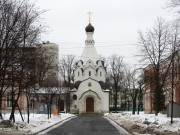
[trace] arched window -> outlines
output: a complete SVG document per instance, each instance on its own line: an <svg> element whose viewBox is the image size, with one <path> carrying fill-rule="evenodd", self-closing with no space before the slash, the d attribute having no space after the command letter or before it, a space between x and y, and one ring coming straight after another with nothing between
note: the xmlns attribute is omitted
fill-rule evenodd
<svg viewBox="0 0 180 135"><path fill-rule="evenodd" d="M91 71L89 71L89 76L91 76Z"/></svg>
<svg viewBox="0 0 180 135"><path fill-rule="evenodd" d="M75 93L73 96L73 100L77 100L77 95Z"/></svg>

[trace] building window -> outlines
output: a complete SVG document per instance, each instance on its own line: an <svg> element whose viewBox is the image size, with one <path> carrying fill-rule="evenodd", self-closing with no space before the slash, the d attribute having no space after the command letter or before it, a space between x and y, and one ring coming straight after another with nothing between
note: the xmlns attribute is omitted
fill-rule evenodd
<svg viewBox="0 0 180 135"><path fill-rule="evenodd" d="M89 87L91 87L91 83L89 81L88 86Z"/></svg>
<svg viewBox="0 0 180 135"><path fill-rule="evenodd" d="M30 104L30 108L33 109L35 108L35 100L33 99L31 99Z"/></svg>
<svg viewBox="0 0 180 135"><path fill-rule="evenodd" d="M91 71L89 71L89 76L91 76Z"/></svg>
<svg viewBox="0 0 180 135"><path fill-rule="evenodd" d="M79 78L80 73L78 70L78 76Z"/></svg>
<svg viewBox="0 0 180 135"><path fill-rule="evenodd" d="M102 76L102 72L100 72L100 76Z"/></svg>
<svg viewBox="0 0 180 135"><path fill-rule="evenodd" d="M77 95L75 93L73 96L73 100L77 100Z"/></svg>
<svg viewBox="0 0 180 135"><path fill-rule="evenodd" d="M11 92L7 92L7 97L6 95L7 101L6 106L8 107L12 107L12 101Z"/></svg>

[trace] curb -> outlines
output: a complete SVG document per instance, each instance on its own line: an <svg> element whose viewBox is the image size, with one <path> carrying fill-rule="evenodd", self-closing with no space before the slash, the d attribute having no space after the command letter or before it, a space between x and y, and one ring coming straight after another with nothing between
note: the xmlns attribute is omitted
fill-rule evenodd
<svg viewBox="0 0 180 135"><path fill-rule="evenodd" d="M7 133L9 132L3 132L5 133L0 132L0 135L37 135L42 132L51 128L54 126L55 126L63 122L76 117L78 116L71 116L67 118L62 120L63 121L60 121L48 127L36 132L32 133L26 133L20 130L18 130L11 132Z"/></svg>
<svg viewBox="0 0 180 135"><path fill-rule="evenodd" d="M34 133L29 133L31 134L26 133L26 135L37 135L42 132L49 129L54 126L55 126L63 122L76 117L77 116L73 116L69 117L63 120L52 125L46 128Z"/></svg>
<svg viewBox="0 0 180 135"><path fill-rule="evenodd" d="M104 116L104 118L105 118L109 120L114 122L115 123L127 133L127 135L136 135L134 134L121 125L120 124L109 117Z"/></svg>

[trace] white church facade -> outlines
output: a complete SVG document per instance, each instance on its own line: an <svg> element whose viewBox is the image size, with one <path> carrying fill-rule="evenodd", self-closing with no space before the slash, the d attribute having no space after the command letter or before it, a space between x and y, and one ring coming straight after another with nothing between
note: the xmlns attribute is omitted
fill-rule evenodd
<svg viewBox="0 0 180 135"><path fill-rule="evenodd" d="M85 47L81 56L79 60L76 64L75 68L73 72L74 82L73 86L70 92L71 100L70 112L72 113L76 113L80 114L85 113L96 113L101 114L109 112L109 91L107 88L106 79L107 75L106 72L106 68L104 65L104 61L101 61L97 53L95 46L95 42L93 38L94 31L94 27L93 27L90 22L89 25L85 28L86 32L87 38L85 41Z"/></svg>

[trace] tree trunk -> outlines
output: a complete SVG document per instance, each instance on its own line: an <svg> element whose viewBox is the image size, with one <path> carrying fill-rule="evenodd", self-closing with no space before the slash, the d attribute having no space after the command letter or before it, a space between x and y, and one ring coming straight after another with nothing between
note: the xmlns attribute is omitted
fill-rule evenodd
<svg viewBox="0 0 180 135"><path fill-rule="evenodd" d="M116 90L114 98L115 108L115 112L117 112L117 90Z"/></svg>
<svg viewBox="0 0 180 135"><path fill-rule="evenodd" d="M15 101L12 101L12 108L9 120L12 121L12 119L14 123L15 121L15 115L14 117L15 109ZM13 100L13 99L12 98L12 100Z"/></svg>
<svg viewBox="0 0 180 135"><path fill-rule="evenodd" d="M173 57L174 53L173 51L172 58L173 56L172 61L172 75L171 88L172 92L171 93L171 124L173 124L173 113L175 112L173 112L174 98L174 55Z"/></svg>
<svg viewBox="0 0 180 135"><path fill-rule="evenodd" d="M140 107L140 103L138 101L138 108L137 113L139 116Z"/></svg>
<svg viewBox="0 0 180 135"><path fill-rule="evenodd" d="M21 110L18 104L17 105L18 109L22 120L24 123L24 121Z"/></svg>
<svg viewBox="0 0 180 135"><path fill-rule="evenodd" d="M132 113L134 116L136 109L136 99L133 99L133 104Z"/></svg>
<svg viewBox="0 0 180 135"><path fill-rule="evenodd" d="M27 94L26 93L27 103L27 121L29 124L29 115L30 117L29 108L29 98Z"/></svg>
<svg viewBox="0 0 180 135"><path fill-rule="evenodd" d="M11 73L12 81L11 79L12 83L12 84L11 88L12 86L11 94L11 100L12 108L9 120L12 121L12 119L14 123L15 122L15 118L14 114L16 105L15 103L14 94L14 80L13 71L14 67L13 69L13 62L12 65L12 69Z"/></svg>
<svg viewBox="0 0 180 135"><path fill-rule="evenodd" d="M159 81L159 68L157 68L156 71L157 72L156 77L156 81L155 79L156 83L156 84L155 88L156 87L155 91L155 95L154 99L155 97L154 102L155 115L157 116L159 112L160 107L159 109L160 105L159 107L160 104L160 100L161 96L160 97L161 92L159 86L160 81L159 83L160 79Z"/></svg>
<svg viewBox="0 0 180 135"><path fill-rule="evenodd" d="M14 115L16 106L20 106L18 104L19 96L20 98L20 93L18 93L18 95L16 99L14 99L14 91L13 93L14 89L13 87L12 92L12 107L11 114L9 120L12 121L12 119L14 123L15 121L15 116ZM19 89L20 89L20 88L19 87Z"/></svg>
<svg viewBox="0 0 180 135"><path fill-rule="evenodd" d="M50 119L51 117L51 103L49 106L50 110L49 108L50 113L49 111L50 115Z"/></svg>
<svg viewBox="0 0 180 135"><path fill-rule="evenodd" d="M47 103L47 108L48 118L49 120L49 111L50 113L49 103Z"/></svg>
<svg viewBox="0 0 180 135"><path fill-rule="evenodd" d="M0 119L3 119L2 114L2 100L1 91L0 93ZM5 108L4 107L4 109L5 109Z"/></svg>
<svg viewBox="0 0 180 135"><path fill-rule="evenodd" d="M134 116L136 109L136 102L138 90L136 89L134 89L134 96L132 101L133 103L132 113Z"/></svg>
<svg viewBox="0 0 180 135"><path fill-rule="evenodd" d="M129 101L128 104L128 108L127 107L127 95L125 90L125 105L124 103L125 107L124 107L126 111L128 109L129 110Z"/></svg>
<svg viewBox="0 0 180 135"><path fill-rule="evenodd" d="M140 85L139 89L138 100L138 112L137 112L139 116L140 108L142 109L143 107L143 92L141 91L143 91Z"/></svg>

